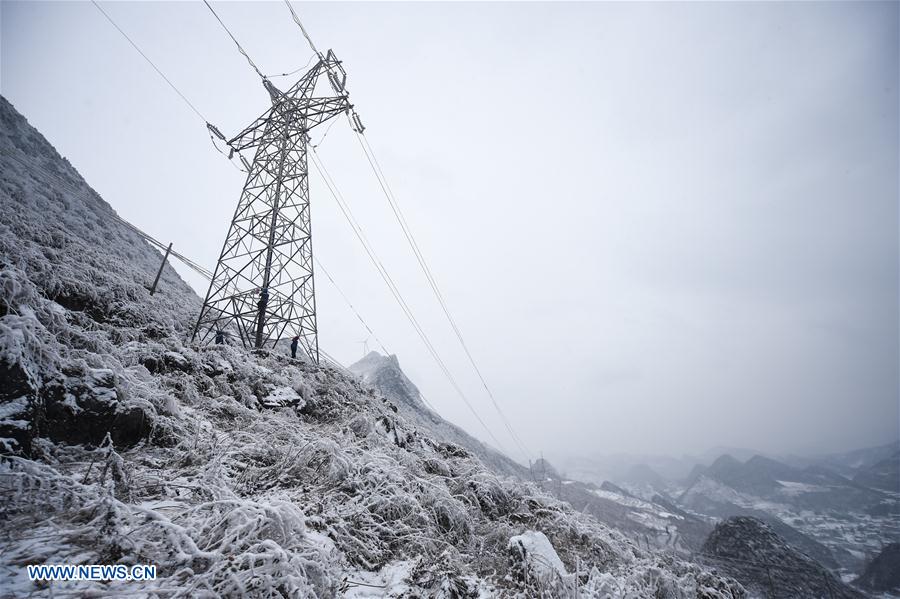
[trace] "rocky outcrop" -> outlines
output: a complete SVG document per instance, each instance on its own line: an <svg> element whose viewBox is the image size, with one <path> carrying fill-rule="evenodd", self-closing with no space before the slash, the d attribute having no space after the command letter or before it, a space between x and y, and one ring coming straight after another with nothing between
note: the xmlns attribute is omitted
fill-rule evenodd
<svg viewBox="0 0 900 599"><path fill-rule="evenodd" d="M900 593L900 543L890 543L868 565L862 575L853 583L866 591L878 592L887 592Z"/></svg>
<svg viewBox="0 0 900 599"><path fill-rule="evenodd" d="M770 598L799 599L828 597L838 599L862 599L864 595L845 584L812 558L794 549L761 520L749 517L735 517L718 524L705 542L701 554L701 560L736 579L749 591Z"/></svg>
<svg viewBox="0 0 900 599"><path fill-rule="evenodd" d="M382 394L392 410L428 429L435 439L458 446L475 455L486 466L498 474L513 475L523 478L530 477L529 470L502 453L475 438L459 427L441 418L428 407L420 391L401 369L398 358L394 355L384 356L373 350L359 361L350 366L349 370Z"/></svg>

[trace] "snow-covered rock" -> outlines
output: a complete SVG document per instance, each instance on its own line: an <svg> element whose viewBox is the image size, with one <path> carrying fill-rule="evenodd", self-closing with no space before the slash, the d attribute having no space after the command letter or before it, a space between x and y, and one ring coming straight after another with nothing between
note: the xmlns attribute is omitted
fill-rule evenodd
<svg viewBox="0 0 900 599"><path fill-rule="evenodd" d="M510 538L507 548L513 560L530 571L531 575L544 579L550 580L554 578L564 579L568 576L565 567L546 535L539 531L528 530L519 535L514 536Z"/></svg>

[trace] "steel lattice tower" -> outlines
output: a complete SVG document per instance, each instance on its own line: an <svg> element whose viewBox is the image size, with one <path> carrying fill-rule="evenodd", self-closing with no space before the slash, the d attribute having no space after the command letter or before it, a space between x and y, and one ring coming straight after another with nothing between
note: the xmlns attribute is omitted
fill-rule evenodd
<svg viewBox="0 0 900 599"><path fill-rule="evenodd" d="M212 343L220 331L239 338L245 348L273 347L282 337L299 335L299 345L314 362L319 362L316 314L307 158L308 132L316 126L352 109L345 86L346 73L330 49L326 55L319 54L317 63L287 92L281 92L267 80L262 80L272 100L272 107L227 143L233 153L255 148L255 153L217 265L192 336L202 344ZM327 96L317 96L315 88L324 74L327 78ZM353 112L351 123L358 130L363 130L358 116Z"/></svg>

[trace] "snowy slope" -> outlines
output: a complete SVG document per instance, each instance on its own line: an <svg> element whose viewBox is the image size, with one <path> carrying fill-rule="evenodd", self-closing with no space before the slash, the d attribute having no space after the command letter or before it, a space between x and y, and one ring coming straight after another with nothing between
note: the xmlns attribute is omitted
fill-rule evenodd
<svg viewBox="0 0 900 599"><path fill-rule="evenodd" d="M461 446L437 439L367 385L332 368L312 366L277 353L249 353L227 346L197 348L184 342L200 301L170 269L165 272L161 294L150 298L146 288L161 257L114 218L111 209L4 99L0 104L0 167L0 417L4 442L0 459L0 492L5 500L0 526L0 590L10 596L257 597L403 596L412 597L523 596L580 597L742 597L743 588L698 566L638 549L622 535L526 483L494 475ZM27 581L25 565L42 563L155 564L159 575L154 582L67 583L38 584ZM571 578L534 576L530 559L510 550L510 538L543 535Z"/></svg>
<svg viewBox="0 0 900 599"><path fill-rule="evenodd" d="M476 439L457 426L445 420L427 407L418 388L411 382L402 370L396 356L383 356L377 352L373 351L359 361L350 366L350 370L365 382L373 386L394 403L405 418L415 423L418 427L429 431L433 438L461 446L481 460L488 468L496 473L524 477L529 475L528 469L517 463L502 453Z"/></svg>

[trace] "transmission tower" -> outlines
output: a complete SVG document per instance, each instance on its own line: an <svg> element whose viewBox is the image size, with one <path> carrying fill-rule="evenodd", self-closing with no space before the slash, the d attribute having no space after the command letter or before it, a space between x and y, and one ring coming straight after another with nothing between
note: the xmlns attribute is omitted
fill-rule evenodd
<svg viewBox="0 0 900 599"><path fill-rule="evenodd" d="M271 98L272 107L229 141L211 125L209 130L229 145L232 153L256 148L252 164L244 160L248 174L209 288L192 336L202 344L220 341L219 336L238 337L245 348L274 347L280 338L298 336L300 348L315 362L319 361L316 314L307 158L307 146L311 129L343 113L347 113L355 130L362 131L363 127L349 100L346 88L346 72L330 49L326 55L318 54L316 64L288 91L282 92L264 77L263 83ZM318 95L317 86L326 88L325 95Z"/></svg>

